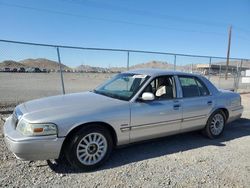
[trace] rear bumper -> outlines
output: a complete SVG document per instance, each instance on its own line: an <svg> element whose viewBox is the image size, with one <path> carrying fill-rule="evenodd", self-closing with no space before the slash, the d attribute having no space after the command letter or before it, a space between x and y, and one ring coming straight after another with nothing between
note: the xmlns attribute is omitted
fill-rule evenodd
<svg viewBox="0 0 250 188"><path fill-rule="evenodd" d="M228 123L238 119L242 116L243 110L243 106L238 106L240 107L230 109L229 117L227 123L228 121Z"/></svg>
<svg viewBox="0 0 250 188"><path fill-rule="evenodd" d="M10 116L6 121L4 125L4 139L7 146L10 151L13 152L16 157L22 160L42 160L55 159L59 158L60 153L64 138L57 138L57 136L46 136L32 137L28 137L24 136L17 131L16 130L12 122L12 116Z"/></svg>

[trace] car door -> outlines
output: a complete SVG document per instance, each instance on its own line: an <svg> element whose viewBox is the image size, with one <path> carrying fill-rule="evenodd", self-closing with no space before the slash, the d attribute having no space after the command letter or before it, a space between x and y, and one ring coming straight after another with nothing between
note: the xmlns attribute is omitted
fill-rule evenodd
<svg viewBox="0 0 250 188"><path fill-rule="evenodd" d="M208 114L209 114L213 107L213 102L214 104L213 98L210 94L210 93L206 86L202 81L202 80L195 76L188 76L184 75L186 76L178 76L182 93L182 98L180 99L182 106L183 115L182 116L181 130L182 132L199 129L204 127L208 118Z"/></svg>
<svg viewBox="0 0 250 188"><path fill-rule="evenodd" d="M160 85L160 79L167 79L169 83L166 87L167 95L166 93L160 96L156 96L155 100L149 101L143 101L139 99L131 104L131 118L130 137L130 141L132 142L154 138L177 133L180 131L181 120L182 116L181 111L181 106L176 99L176 88L175 81L173 76L161 76L163 77L158 77L153 80L144 90L141 94L144 92L148 92L160 95L157 91L161 90L162 92L162 88Z"/></svg>

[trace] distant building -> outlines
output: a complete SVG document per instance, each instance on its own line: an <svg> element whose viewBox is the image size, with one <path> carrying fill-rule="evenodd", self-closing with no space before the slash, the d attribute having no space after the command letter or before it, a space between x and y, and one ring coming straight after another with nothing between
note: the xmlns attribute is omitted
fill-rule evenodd
<svg viewBox="0 0 250 188"><path fill-rule="evenodd" d="M226 71L226 66L227 68L226 64L211 64L211 66L209 69L209 64L198 64L196 65L197 71L198 71L205 75L207 75L209 72L210 70L210 74L220 74L218 73L224 74ZM241 68L234 65L229 65L228 68L228 73L231 73L232 74L236 72L238 68L239 71L240 69ZM246 67L243 67L242 65L241 70L241 71L245 71L250 68Z"/></svg>

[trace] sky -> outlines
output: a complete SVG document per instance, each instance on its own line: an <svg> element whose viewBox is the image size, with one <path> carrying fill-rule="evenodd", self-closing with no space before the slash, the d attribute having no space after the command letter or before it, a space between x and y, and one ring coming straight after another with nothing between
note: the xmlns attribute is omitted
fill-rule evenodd
<svg viewBox="0 0 250 188"><path fill-rule="evenodd" d="M88 47L112 48L157 51L176 53L217 56L226 57L228 41L228 30L230 25L232 25L231 57L244 58L250 58L250 0L176 0L81 0L0 0L0 23L1 30L0 35L0 39L12 40L41 43ZM126 53L89 51L61 49L61 56L63 63L72 66L76 66L80 64L90 64L98 66L125 66L127 59ZM56 50L53 48L38 47L0 43L0 53L2 50L2 55L0 55L0 61L7 59L19 60L29 58L46 57L53 60L57 58ZM154 60L162 60L172 63L174 58L170 56L143 54L134 53L130 55L130 63L133 64ZM182 63L198 62L207 63L208 59L198 58L177 58L177 62Z"/></svg>

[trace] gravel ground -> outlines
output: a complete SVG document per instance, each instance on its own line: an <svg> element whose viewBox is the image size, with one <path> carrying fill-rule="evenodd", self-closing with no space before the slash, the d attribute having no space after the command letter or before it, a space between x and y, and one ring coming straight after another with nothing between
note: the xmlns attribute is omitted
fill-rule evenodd
<svg viewBox="0 0 250 188"><path fill-rule="evenodd" d="M250 94L246 94L242 96L243 105L245 103L245 110L242 118L228 125L225 130L224 134L220 139L212 140L207 139L197 132L188 133L159 139L115 150L110 159L105 165L98 170L86 173L80 171L76 171L65 164L58 164L53 161L24 162L16 159L7 149L4 143L2 131L3 122L0 123L0 141L1 145L0 152L0 187L79 187L179 187L249 187L250 183L250 110L249 102L250 100ZM7 116L6 114L0 116Z"/></svg>

